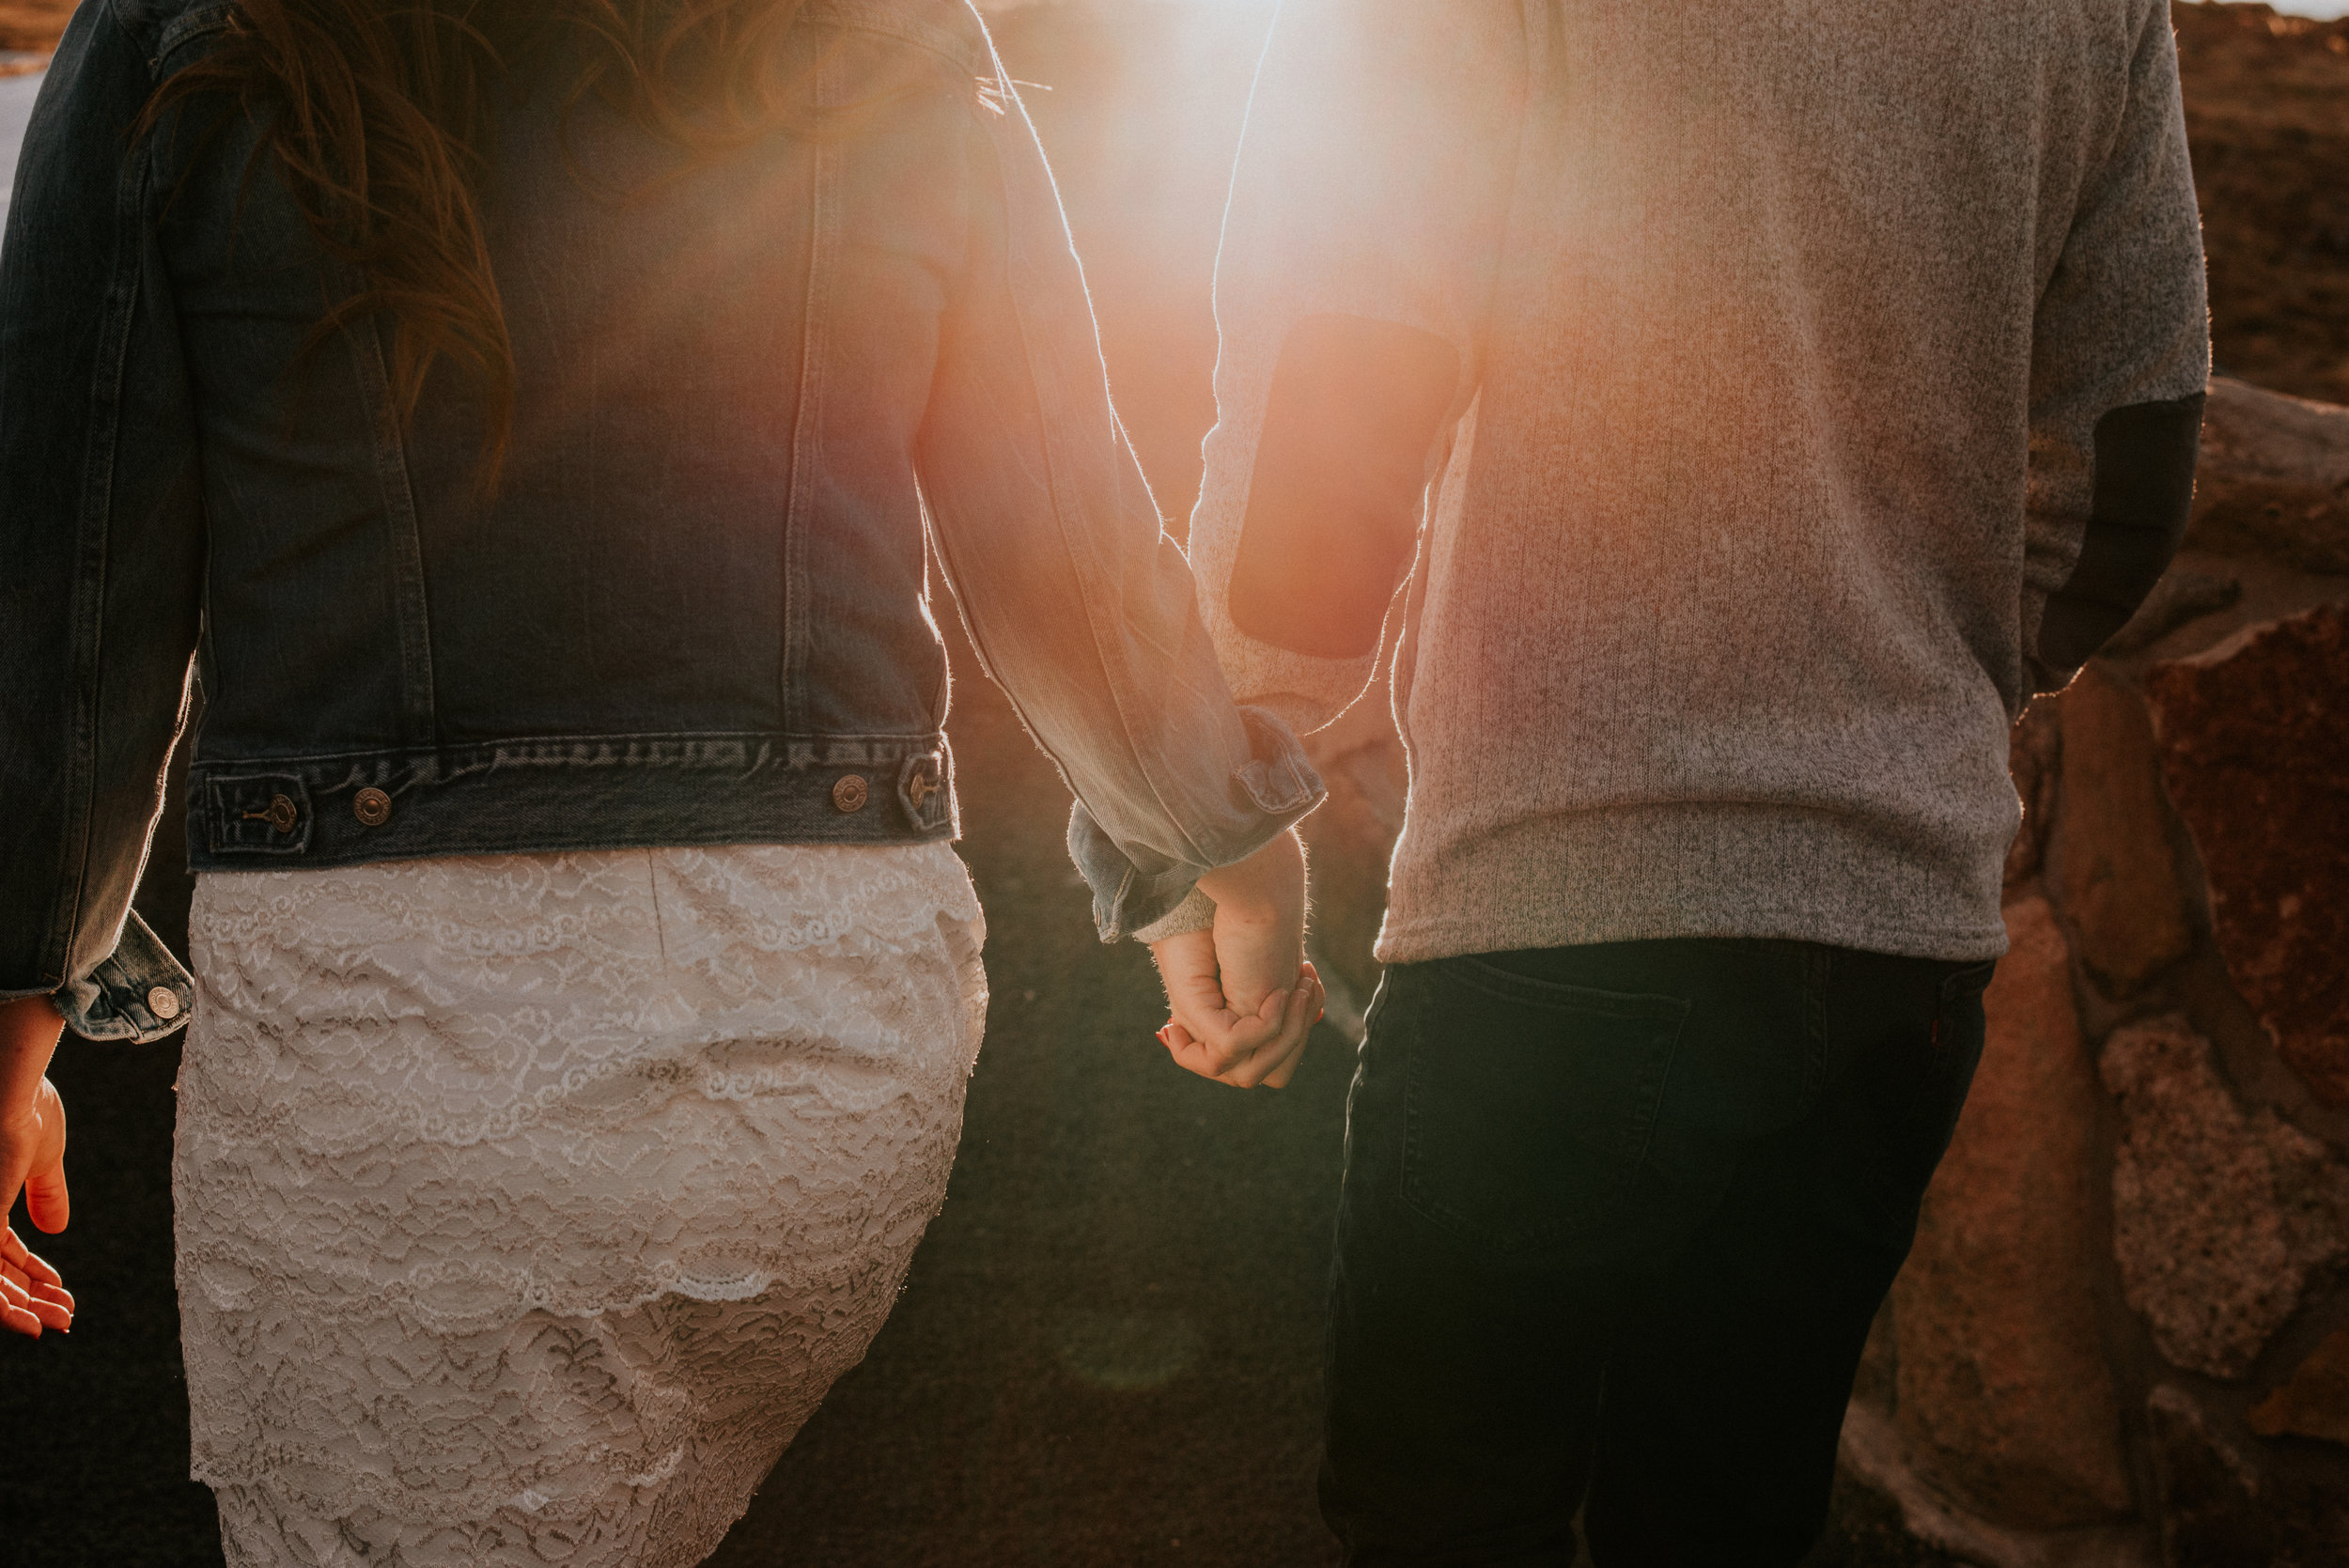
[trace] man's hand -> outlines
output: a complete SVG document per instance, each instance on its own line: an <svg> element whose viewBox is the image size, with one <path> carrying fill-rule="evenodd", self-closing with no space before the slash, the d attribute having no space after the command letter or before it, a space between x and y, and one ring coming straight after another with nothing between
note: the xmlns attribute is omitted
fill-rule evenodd
<svg viewBox="0 0 2349 1568"><path fill-rule="evenodd" d="M67 1228L70 1208L62 1158L67 1139L61 1099L44 1075L62 1030L62 1019L46 998L33 997L0 1003L0 1220L13 1208L20 1188L24 1192L28 1216L39 1230L54 1234ZM0 1327L37 1337L44 1327L69 1328L74 1302L54 1268L27 1250L11 1228L0 1227Z"/></svg>
<svg viewBox="0 0 2349 1568"><path fill-rule="evenodd" d="M1168 939L1152 947L1174 1015L1159 1036L1179 1063L1197 1074L1241 1087L1285 1085L1324 1007L1318 977L1302 958L1306 870L1301 846L1293 831L1279 834L1248 859L1203 877L1199 886L1217 905L1214 927Z"/></svg>

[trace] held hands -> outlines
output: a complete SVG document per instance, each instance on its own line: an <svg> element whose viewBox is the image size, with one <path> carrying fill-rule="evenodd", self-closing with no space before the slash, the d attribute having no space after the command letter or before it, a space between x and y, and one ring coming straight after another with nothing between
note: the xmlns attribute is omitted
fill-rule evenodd
<svg viewBox="0 0 2349 1568"><path fill-rule="evenodd" d="M1324 992L1313 967L1302 958L1306 872L1301 846L1293 831L1281 833L1246 860L1202 877L1199 887L1217 904L1214 926L1167 939L1152 946L1174 1017L1159 1035L1177 1063L1196 1074L1238 1087L1282 1087L1288 1081L1324 1009Z"/></svg>
<svg viewBox="0 0 2349 1568"><path fill-rule="evenodd" d="M44 1075L62 1029L62 1020L45 997L34 997L0 1003L0 1221L4 1221L22 1188L32 1224L53 1234L65 1229L69 1217L68 1192L62 1164L67 1130L61 1100ZM75 1303L55 1270L25 1248L13 1229L0 1223L0 1327L37 1338L45 1327L69 1330Z"/></svg>

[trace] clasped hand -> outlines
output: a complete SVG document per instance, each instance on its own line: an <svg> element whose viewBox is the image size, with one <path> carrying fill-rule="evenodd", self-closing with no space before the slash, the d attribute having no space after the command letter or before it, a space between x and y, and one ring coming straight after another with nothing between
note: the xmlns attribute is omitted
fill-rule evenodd
<svg viewBox="0 0 2349 1568"><path fill-rule="evenodd" d="M1152 945L1173 1017L1158 1035L1178 1063L1198 1075L1238 1087L1284 1087L1324 1010L1325 993L1312 964L1304 960L1305 866L1302 848L1293 829L1276 836L1250 858L1202 877L1199 887L1217 904L1213 927L1169 938Z"/></svg>

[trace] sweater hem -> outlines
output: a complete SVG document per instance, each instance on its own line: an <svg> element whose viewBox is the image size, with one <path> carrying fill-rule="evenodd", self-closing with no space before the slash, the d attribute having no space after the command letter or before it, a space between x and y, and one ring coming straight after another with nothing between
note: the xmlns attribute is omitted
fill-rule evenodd
<svg viewBox="0 0 2349 1568"><path fill-rule="evenodd" d="M2009 946L2004 927L1914 925L1816 909L1769 908L1723 908L1694 916L1686 910L1629 906L1575 914L1517 912L1521 918L1506 918L1507 911L1489 909L1385 922L1373 951L1382 964L1412 963L1475 954L1626 941L1683 939L1733 939L1797 940L1898 955L1953 961L1992 959L2003 955Z"/></svg>

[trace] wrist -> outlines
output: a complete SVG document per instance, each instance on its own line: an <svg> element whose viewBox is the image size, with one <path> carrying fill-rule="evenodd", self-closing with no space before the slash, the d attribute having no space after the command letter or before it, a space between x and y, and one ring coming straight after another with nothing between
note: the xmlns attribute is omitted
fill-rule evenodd
<svg viewBox="0 0 2349 1568"><path fill-rule="evenodd" d="M0 1124L15 1125L31 1115L45 1074L64 1028L63 1021L50 997L34 995L0 1003Z"/></svg>
<svg viewBox="0 0 2349 1568"><path fill-rule="evenodd" d="M1202 875L1197 889L1229 915L1246 919L1273 919L1289 900L1287 889L1302 880L1304 863L1303 847L1295 828L1281 831L1242 860Z"/></svg>

